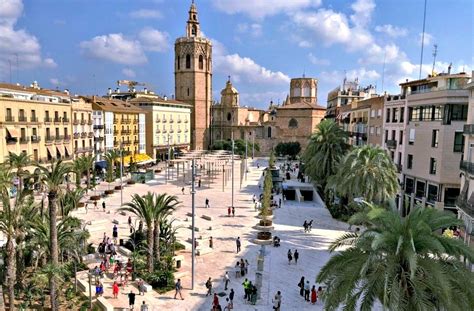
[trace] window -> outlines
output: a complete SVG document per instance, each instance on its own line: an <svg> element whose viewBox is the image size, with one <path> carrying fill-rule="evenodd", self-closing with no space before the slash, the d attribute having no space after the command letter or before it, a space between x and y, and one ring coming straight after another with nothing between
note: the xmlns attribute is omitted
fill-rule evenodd
<svg viewBox="0 0 474 311"><path fill-rule="evenodd" d="M389 123L390 123L390 114L391 110L392 109L388 108L386 110L386 122Z"/></svg>
<svg viewBox="0 0 474 311"><path fill-rule="evenodd" d="M428 187L428 189L427 202L432 203L436 203L434 202L438 201L438 187L434 185L429 184Z"/></svg>
<svg viewBox="0 0 474 311"><path fill-rule="evenodd" d="M289 128L296 128L298 127L298 123L296 119L292 118L291 120L290 118L289 124Z"/></svg>
<svg viewBox="0 0 474 311"><path fill-rule="evenodd" d="M432 119L432 106L424 106L426 107L422 107L422 118L421 120L427 121Z"/></svg>
<svg viewBox="0 0 474 311"><path fill-rule="evenodd" d="M271 127L268 127L267 132L267 137L270 138L272 137L272 131Z"/></svg>
<svg viewBox="0 0 474 311"><path fill-rule="evenodd" d="M429 173L435 175L437 170L437 160L434 158L430 158L430 169Z"/></svg>
<svg viewBox="0 0 474 311"><path fill-rule="evenodd" d="M438 147L439 137L439 130L437 129L433 130L432 131L432 136L431 147L437 148Z"/></svg>
<svg viewBox="0 0 474 311"><path fill-rule="evenodd" d="M403 123L404 121L404 119L405 107L401 107L400 114L400 122Z"/></svg>
<svg viewBox="0 0 474 311"><path fill-rule="evenodd" d="M412 169L413 167L413 156L412 154L408 154L407 159L407 169Z"/></svg>
<svg viewBox="0 0 474 311"><path fill-rule="evenodd" d="M386 143L388 140L388 132L389 134L388 130L385 130L385 137L384 142Z"/></svg>
<svg viewBox="0 0 474 311"><path fill-rule="evenodd" d="M413 145L415 141L415 129L410 129L409 134L409 145Z"/></svg>
<svg viewBox="0 0 474 311"><path fill-rule="evenodd" d="M467 119L467 117L468 105L450 105L452 113L451 114L451 120L454 121L466 121Z"/></svg>
<svg viewBox="0 0 474 311"><path fill-rule="evenodd" d="M396 123L397 121L398 123L398 117L397 112L398 114L398 108L393 108L392 118L392 122Z"/></svg>
<svg viewBox="0 0 474 311"><path fill-rule="evenodd" d="M397 160L398 165L400 165L401 167L402 163L402 153L400 152L398 152L398 162Z"/></svg>
<svg viewBox="0 0 474 311"><path fill-rule="evenodd" d="M460 189L458 188L445 188L444 197L444 202L445 206L455 206L455 204L456 200L460 193Z"/></svg>
<svg viewBox="0 0 474 311"><path fill-rule="evenodd" d="M415 196L418 198L421 198L425 196L425 182L419 181L417 181L416 184L416 192Z"/></svg>
<svg viewBox="0 0 474 311"><path fill-rule="evenodd" d="M186 56L186 69L190 69L191 67L191 56L192 55L188 54Z"/></svg>
<svg viewBox="0 0 474 311"><path fill-rule="evenodd" d="M371 118L374 118L376 114L376 113L375 109L371 109Z"/></svg>
<svg viewBox="0 0 474 311"><path fill-rule="evenodd" d="M406 178L405 181L405 192L409 194L413 193L414 189L414 180L411 178Z"/></svg>
<svg viewBox="0 0 474 311"><path fill-rule="evenodd" d="M404 134L403 130L399 132L399 145L402 145L403 143L403 134Z"/></svg>
<svg viewBox="0 0 474 311"><path fill-rule="evenodd" d="M370 129L370 134L373 135L374 133L374 127L371 126Z"/></svg>
<svg viewBox="0 0 474 311"><path fill-rule="evenodd" d="M192 36L196 36L197 32L197 28L194 24L192 27Z"/></svg>
<svg viewBox="0 0 474 311"><path fill-rule="evenodd" d="M396 138L396 130L392 130L391 137L392 140L395 140Z"/></svg>
<svg viewBox="0 0 474 311"><path fill-rule="evenodd" d="M381 132L381 128L380 127L376 127L376 135L379 136L380 136Z"/></svg>
<svg viewBox="0 0 474 311"><path fill-rule="evenodd" d="M382 115L382 109L378 109L377 117L381 117Z"/></svg>
<svg viewBox="0 0 474 311"><path fill-rule="evenodd" d="M443 119L443 115L442 113L443 109L442 106L434 106L433 109L432 120L435 121L441 121Z"/></svg>
<svg viewBox="0 0 474 311"><path fill-rule="evenodd" d="M231 121L232 116L230 112L227 114L227 121Z"/></svg>
<svg viewBox="0 0 474 311"><path fill-rule="evenodd" d="M203 57L201 54L199 57L199 69L203 70L202 69L204 68L203 61Z"/></svg>
<svg viewBox="0 0 474 311"><path fill-rule="evenodd" d="M177 59L177 68L179 71L180 67L180 56L178 56Z"/></svg>
<svg viewBox="0 0 474 311"><path fill-rule="evenodd" d="M463 132L455 132L454 139L454 145L453 152L463 152L464 143L464 139Z"/></svg>

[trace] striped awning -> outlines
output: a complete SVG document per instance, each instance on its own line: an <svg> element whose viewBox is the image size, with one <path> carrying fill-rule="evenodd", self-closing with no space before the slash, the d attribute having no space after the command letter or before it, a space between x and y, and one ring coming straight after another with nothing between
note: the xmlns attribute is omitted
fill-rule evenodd
<svg viewBox="0 0 474 311"><path fill-rule="evenodd" d="M19 133L17 129L13 127L7 126L6 128L9 133L11 137L17 138L20 137Z"/></svg>
<svg viewBox="0 0 474 311"><path fill-rule="evenodd" d="M56 147L61 155L62 156L66 155L65 154L64 147L63 145L57 145Z"/></svg>

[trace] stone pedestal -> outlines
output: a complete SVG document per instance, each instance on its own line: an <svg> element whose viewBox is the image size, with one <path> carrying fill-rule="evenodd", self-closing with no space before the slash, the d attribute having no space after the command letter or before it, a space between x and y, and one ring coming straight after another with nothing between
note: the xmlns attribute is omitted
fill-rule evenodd
<svg viewBox="0 0 474 311"><path fill-rule="evenodd" d="M263 280L263 272L256 271L256 277L255 282L257 289L257 299L261 299L261 291Z"/></svg>
<svg viewBox="0 0 474 311"><path fill-rule="evenodd" d="M257 258L257 271L263 271L264 267L264 257L260 255Z"/></svg>

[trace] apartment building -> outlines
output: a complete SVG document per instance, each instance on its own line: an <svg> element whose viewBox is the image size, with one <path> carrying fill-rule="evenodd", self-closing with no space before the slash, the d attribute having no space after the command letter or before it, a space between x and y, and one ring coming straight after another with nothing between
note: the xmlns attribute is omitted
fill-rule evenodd
<svg viewBox="0 0 474 311"><path fill-rule="evenodd" d="M71 99L67 91L63 92L41 89L35 81L31 86L24 86L17 84L0 83L0 134L2 138L0 144L0 161L3 161L9 152L17 153L24 152L30 155L32 160L45 163L54 159L62 159L67 160L71 159L73 154L71 134Z"/></svg>
<svg viewBox="0 0 474 311"><path fill-rule="evenodd" d="M406 107L407 105L406 94L399 94L397 95L388 95L385 97L384 106L383 131L383 147L389 154L393 161L396 165L399 173L401 174L404 160L405 141L404 136L406 132L406 123L408 110Z"/></svg>
<svg viewBox="0 0 474 311"><path fill-rule="evenodd" d="M191 105L183 102L168 99L167 97L161 97L149 92L145 94L136 91L133 98L129 99L128 102L139 107L147 112L145 118L147 126L146 129L146 152L150 157L158 159L165 159L170 149L176 150L189 150L191 141L190 125L191 111Z"/></svg>
<svg viewBox="0 0 474 311"><path fill-rule="evenodd" d="M73 142L74 152L76 157L83 155L94 155L94 134L93 130L92 109L92 104L79 97L73 97L71 106L72 108Z"/></svg>
<svg viewBox="0 0 474 311"><path fill-rule="evenodd" d="M474 155L473 151L474 147L474 81L471 81L466 88L469 94L469 100L467 122L464 126L464 134L465 140L463 160L460 165L461 175L461 184L462 190L456 202L456 206L458 211L458 218L463 220L465 227L461 230L461 235L465 243L473 248L474 248Z"/></svg>
<svg viewBox="0 0 474 311"><path fill-rule="evenodd" d="M96 130L93 135L96 141L104 141L96 145L96 149L99 144L99 151L103 147L103 151L106 152L109 150L122 148L128 154L140 154L145 153L146 138L145 127L145 111L136 106L118 99L110 99L102 97L81 97L87 102L92 104L94 119L90 124L95 124Z"/></svg>
<svg viewBox="0 0 474 311"><path fill-rule="evenodd" d="M327 108L325 118L327 119L340 120L342 111L341 107L347 106L352 104L352 102L369 98L375 93L375 87L370 85L365 88L360 87L358 79L353 80L355 81L350 81L345 78L342 85L339 86L329 92L327 98Z"/></svg>
<svg viewBox="0 0 474 311"><path fill-rule="evenodd" d="M465 87L470 78L466 73L452 74L448 73L400 84L402 89L402 96L406 96L407 120L404 136L405 141L403 171L404 177L403 190L406 204L403 213L407 213L414 204L430 205L440 209L456 211L455 202L460 193L459 166L462 157L464 145L463 129L467 119L468 105L468 91Z"/></svg>

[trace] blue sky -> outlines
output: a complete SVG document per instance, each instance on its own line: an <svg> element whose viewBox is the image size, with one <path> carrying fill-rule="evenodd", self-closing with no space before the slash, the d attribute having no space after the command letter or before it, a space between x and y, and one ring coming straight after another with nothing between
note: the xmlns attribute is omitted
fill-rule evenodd
<svg viewBox="0 0 474 311"><path fill-rule="evenodd" d="M304 73L319 80L319 104L326 105L326 92L341 84L345 74L348 78L358 77L362 86L374 84L381 93L383 65L385 59L384 90L393 93L398 91L398 82L418 77L423 9L423 0L355 0L351 1L307 0L196 0L202 32L213 41L214 74L213 79L213 92L216 100L220 100L220 93L229 74L241 95L241 104L263 108L268 106L269 101L281 102L289 91L289 78L300 77ZM128 79L145 82L158 93L169 95L174 94L173 52L174 40L184 34L190 0L0 0L0 81L11 81L29 85L35 79L45 88L67 88L78 94L104 94L109 86L114 88L116 79ZM436 72L446 71L450 61L455 72L463 69L468 72L473 69L473 2L469 0L428 0L423 75L431 72L433 43L438 45Z"/></svg>

